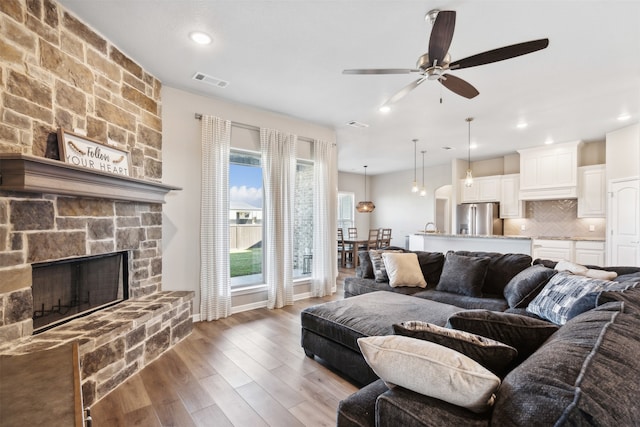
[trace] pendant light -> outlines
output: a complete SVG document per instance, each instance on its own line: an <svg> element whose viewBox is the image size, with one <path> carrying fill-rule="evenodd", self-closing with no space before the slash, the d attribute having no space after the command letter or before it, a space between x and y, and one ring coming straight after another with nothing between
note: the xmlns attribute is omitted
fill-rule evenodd
<svg viewBox="0 0 640 427"><path fill-rule="evenodd" d="M426 150L422 150L424 151L421 151L422 155L422 186L420 192L420 196L424 197L425 195L426 197L426 190L424 176L425 170L424 161Z"/></svg>
<svg viewBox="0 0 640 427"><path fill-rule="evenodd" d="M366 186L367 176L366 172L367 164L363 167L365 168L364 181L364 195L365 201L361 201L357 203L356 210L360 213L370 213L374 211L375 207L375 205L370 201L366 200L367 198L367 193Z"/></svg>
<svg viewBox="0 0 640 427"><path fill-rule="evenodd" d="M417 164L416 166L417 159L416 161L417 154L417 150L416 146L418 139L413 139L414 147L414 177L411 190L412 193L416 193L419 191L416 174L417 174Z"/></svg>
<svg viewBox="0 0 640 427"><path fill-rule="evenodd" d="M465 186L470 188L473 184L473 177L471 167L470 156L471 144L470 131L471 121L473 121L473 117L469 117L465 119L467 121L468 125L468 168L466 172L465 182Z"/></svg>

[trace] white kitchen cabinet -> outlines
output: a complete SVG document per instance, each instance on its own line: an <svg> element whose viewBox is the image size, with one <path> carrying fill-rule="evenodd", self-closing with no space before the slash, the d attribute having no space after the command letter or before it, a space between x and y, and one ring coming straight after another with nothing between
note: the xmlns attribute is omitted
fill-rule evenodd
<svg viewBox="0 0 640 427"><path fill-rule="evenodd" d="M467 188L464 184L464 180L460 180L461 196L461 203L493 202L500 202L500 186L501 176L488 176L486 177L481 177L475 178L472 186Z"/></svg>
<svg viewBox="0 0 640 427"><path fill-rule="evenodd" d="M572 261L573 259L573 242L569 240L556 240L534 239L532 243L533 247L532 250L532 255L534 259L538 258L547 259L555 261L565 260Z"/></svg>
<svg viewBox="0 0 640 427"><path fill-rule="evenodd" d="M519 174L510 174L508 175L503 175L500 182L501 187L500 198L500 218L522 218L524 211L524 202L519 199L519 192L520 178Z"/></svg>
<svg viewBox="0 0 640 427"><path fill-rule="evenodd" d="M604 218L606 215L606 188L605 165L594 165L592 166L586 166L578 168L579 173L578 186L578 205L577 218L583 218L597 217Z"/></svg>
<svg viewBox="0 0 640 427"><path fill-rule="evenodd" d="M582 142L577 141L560 144L519 150L520 158L520 200L551 200L577 197L578 165L578 150Z"/></svg>
<svg viewBox="0 0 640 427"><path fill-rule="evenodd" d="M574 258L574 262L583 265L588 265L605 266L605 243L601 241L575 241Z"/></svg>
<svg viewBox="0 0 640 427"><path fill-rule="evenodd" d="M607 239L608 256L607 265L621 265L640 266L640 179L623 179L621 180L612 180L609 184L610 197L608 198Z"/></svg>

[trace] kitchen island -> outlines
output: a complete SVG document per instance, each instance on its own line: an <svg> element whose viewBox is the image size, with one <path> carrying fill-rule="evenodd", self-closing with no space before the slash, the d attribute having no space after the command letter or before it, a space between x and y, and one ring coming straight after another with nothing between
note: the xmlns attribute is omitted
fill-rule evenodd
<svg viewBox="0 0 640 427"><path fill-rule="evenodd" d="M445 253L450 250L455 251L463 250L470 251L478 251L508 253L518 253L532 255L532 238L524 236L504 236L498 235L486 236L458 235L434 233L427 233L419 232L409 236L409 249L414 250Z"/></svg>

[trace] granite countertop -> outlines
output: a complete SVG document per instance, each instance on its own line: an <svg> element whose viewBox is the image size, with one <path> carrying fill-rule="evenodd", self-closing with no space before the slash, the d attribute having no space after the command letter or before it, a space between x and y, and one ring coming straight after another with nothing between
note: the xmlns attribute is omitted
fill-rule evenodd
<svg viewBox="0 0 640 427"><path fill-rule="evenodd" d="M581 237L559 236L532 236L510 235L470 235L454 234L434 233L430 233L419 231L413 234L415 235L457 238L480 238L501 239L538 240L548 240L581 241L590 241L601 242L605 241L605 237Z"/></svg>
<svg viewBox="0 0 640 427"><path fill-rule="evenodd" d="M528 236L504 235L469 235L455 234L433 233L428 233L421 231L414 233L415 235L430 236L439 237L462 238L499 239L511 239L526 240L530 240L533 238Z"/></svg>

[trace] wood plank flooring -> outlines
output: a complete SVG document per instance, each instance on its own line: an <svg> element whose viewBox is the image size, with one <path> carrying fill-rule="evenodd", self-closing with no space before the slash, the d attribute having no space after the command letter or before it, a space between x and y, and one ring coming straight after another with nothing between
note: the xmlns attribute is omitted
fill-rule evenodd
<svg viewBox="0 0 640 427"><path fill-rule="evenodd" d="M327 301L343 298L343 278L354 273L354 269L340 269L337 294L330 297L303 300L283 309L273 310L262 309L239 313L218 321L196 323L192 334L92 406L93 427L134 426L238 426L279 426L335 426L337 403L358 388L320 363L305 356L300 344L300 311L306 307Z"/></svg>

